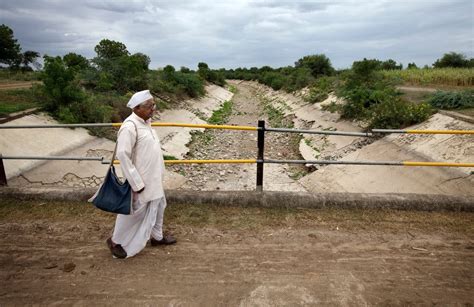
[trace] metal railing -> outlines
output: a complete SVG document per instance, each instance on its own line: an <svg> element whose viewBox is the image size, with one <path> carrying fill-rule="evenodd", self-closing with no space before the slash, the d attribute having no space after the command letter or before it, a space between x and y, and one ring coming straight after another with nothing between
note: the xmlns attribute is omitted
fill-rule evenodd
<svg viewBox="0 0 474 307"><path fill-rule="evenodd" d="M456 167L474 167L474 163L432 162L434 161L358 161L326 160L284 160L264 159L265 135L266 132L310 134L344 136L373 137L377 135L394 133L405 134L461 134L470 135L474 134L474 130L406 130L384 129L373 129L368 132L335 131L317 130L310 130L283 128L275 128L265 127L265 121L260 120L257 127L247 126L218 125L200 124L172 123L152 123L152 127L175 127L196 128L221 129L251 131L257 131L257 149L258 147L257 159L232 159L210 160L165 160L165 164L176 164L231 163L257 163L257 170L256 187L257 191L262 191L263 187L263 180L264 164L309 164L328 165L332 164L349 165L370 165L403 166ZM30 156L0 155L0 185L6 185L7 183L3 162L4 159L27 160L58 160L99 161L103 164L109 164L111 160L107 161L104 157L85 157L63 156ZM0 129L32 129L55 128L76 128L99 127L120 127L123 123L91 123L89 124L67 124L45 125L0 125ZM119 163L117 160L113 163Z"/></svg>

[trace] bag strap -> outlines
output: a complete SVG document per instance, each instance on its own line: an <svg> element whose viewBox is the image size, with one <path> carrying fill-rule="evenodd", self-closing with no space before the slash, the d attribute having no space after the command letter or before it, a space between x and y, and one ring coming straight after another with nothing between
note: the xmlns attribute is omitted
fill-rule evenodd
<svg viewBox="0 0 474 307"><path fill-rule="evenodd" d="M134 151L134 150L138 141L138 130L136 124L131 120L129 120L124 122L123 121L122 125L126 123L126 122L130 122L134 125L136 133L136 141L132 150L132 156ZM113 163L115 159L116 155L116 153L118 142L118 137L117 135L117 139L113 153L111 161L109 168L113 167ZM118 135L120 135L121 130L120 129Z"/></svg>

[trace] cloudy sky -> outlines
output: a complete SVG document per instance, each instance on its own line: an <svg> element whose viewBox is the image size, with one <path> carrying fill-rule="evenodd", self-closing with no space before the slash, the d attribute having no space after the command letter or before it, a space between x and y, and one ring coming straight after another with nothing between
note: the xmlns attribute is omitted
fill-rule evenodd
<svg viewBox="0 0 474 307"><path fill-rule="evenodd" d="M50 55L63 55L69 52L75 52L90 58L95 56L94 48L100 40L106 38L124 43L131 53L141 52L150 56L152 69L170 64L178 68L184 66L195 70L198 62L206 62L212 68L260 67L266 65L277 67L291 65L302 56L325 53L336 68L350 67L353 61L364 58L393 59L404 64L414 62L419 66L430 65L445 53L453 51L462 53L469 57L474 57L474 0L459 0L323 1L288 1L200 0L186 1L182 0L166 1L139 0L135 1L105 0L101 1L17 0L1 0L0 5L0 22L11 27L23 50L33 50Z"/></svg>

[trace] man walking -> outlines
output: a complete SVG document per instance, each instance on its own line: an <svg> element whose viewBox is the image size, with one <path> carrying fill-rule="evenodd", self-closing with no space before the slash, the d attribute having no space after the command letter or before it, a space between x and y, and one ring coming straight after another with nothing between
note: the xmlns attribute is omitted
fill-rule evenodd
<svg viewBox="0 0 474 307"><path fill-rule="evenodd" d="M123 174L130 184L133 191L133 198L132 213L128 215L117 215L116 223L112 237L107 240L107 244L114 257L119 258L132 257L142 250L150 239L152 246L176 243L176 239L171 236L163 236L162 228L164 211L166 207L166 201L163 188L164 164L160 141L157 135L151 126L151 118L155 109L153 97L148 90L135 93L126 105L134 111L123 123L118 133L116 156L119 160Z"/></svg>

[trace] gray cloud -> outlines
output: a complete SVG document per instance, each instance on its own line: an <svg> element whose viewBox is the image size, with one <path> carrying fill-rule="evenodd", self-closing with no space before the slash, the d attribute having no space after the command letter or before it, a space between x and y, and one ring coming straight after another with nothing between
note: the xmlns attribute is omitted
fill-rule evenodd
<svg viewBox="0 0 474 307"><path fill-rule="evenodd" d="M305 12L325 10L328 6L333 5L338 3L334 1L333 2L329 1L327 2L321 1L315 2L317 1L274 1L262 0L260 1L256 1L249 4L259 8L281 8L286 9L295 10L299 12Z"/></svg>
<svg viewBox="0 0 474 307"><path fill-rule="evenodd" d="M94 48L101 39L106 38L123 42L132 53L141 52L151 56L151 68L162 67L168 64L196 68L198 62L206 62L213 68L224 67L228 68L270 65L275 67L291 65L304 55L325 53L337 68L349 67L353 61L365 58L392 59L403 63L414 62L418 65L431 64L445 52L456 51L474 58L474 2L470 0L406 1L251 1L242 0L209 2L205 0L193 1L155 1L151 0L129 1L47 1L3 0L0 4L0 22L11 27L24 50L34 50L51 55L63 55L69 52L77 52L91 59L95 55Z"/></svg>

